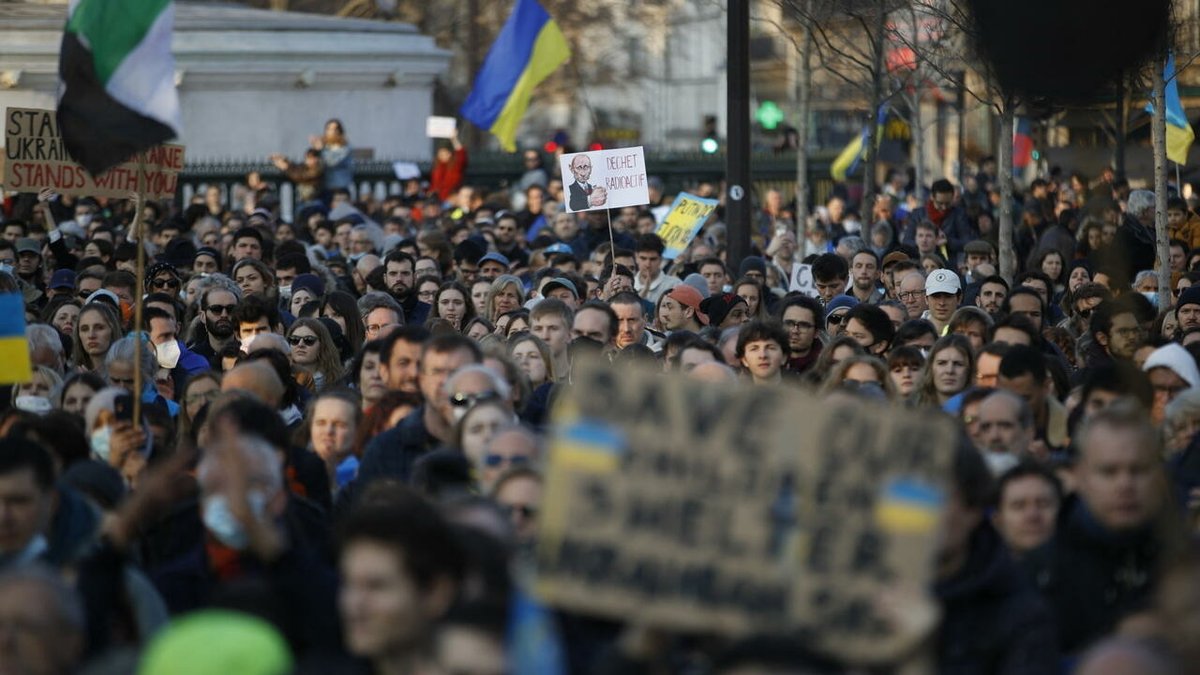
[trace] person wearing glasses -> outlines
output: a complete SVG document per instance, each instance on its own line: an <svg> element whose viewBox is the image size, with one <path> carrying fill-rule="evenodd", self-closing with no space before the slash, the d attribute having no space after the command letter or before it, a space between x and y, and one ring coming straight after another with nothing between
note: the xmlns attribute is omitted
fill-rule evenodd
<svg viewBox="0 0 1200 675"><path fill-rule="evenodd" d="M788 337L788 353L784 368L786 372L792 375L800 375L812 368L820 356L824 347L820 337L820 319L823 315L823 309L817 300L806 295L796 294L784 298L777 310L777 315Z"/></svg>
<svg viewBox="0 0 1200 675"><path fill-rule="evenodd" d="M503 393L503 398L508 399L508 387L501 377L486 369L481 369L492 377L481 375L479 365L484 357L477 343L458 333L442 333L425 340L420 353L418 376L418 386L424 401L423 405L388 430L379 434L366 446L355 483L349 489L357 495L375 480L382 478L392 478L407 482L416 459L441 445L452 443L455 426L469 407L473 397L488 391ZM458 376L459 370L475 374Z"/></svg>
<svg viewBox="0 0 1200 675"><path fill-rule="evenodd" d="M342 367L338 350L328 330L318 319L306 318L296 320L288 330L287 341L291 349L289 356L294 367L311 377L311 389L318 393L328 384L336 381L342 376Z"/></svg>
<svg viewBox="0 0 1200 675"><path fill-rule="evenodd" d="M846 318L850 311L860 303L852 296L846 295L839 295L826 302L824 318L825 330L831 339L844 335L846 327Z"/></svg>
<svg viewBox="0 0 1200 675"><path fill-rule="evenodd" d="M229 278L218 273L206 278L205 283L198 291L198 312L201 322L193 324L191 339L186 345L189 350L207 359L212 369L221 370L220 352L232 338L235 330L233 315L240 299L240 290Z"/></svg>
<svg viewBox="0 0 1200 675"><path fill-rule="evenodd" d="M162 292L173 297L178 297L182 282L174 266L160 261L151 266L145 276L144 291L148 293Z"/></svg>
<svg viewBox="0 0 1200 675"><path fill-rule="evenodd" d="M481 489L485 493L490 490L499 472L496 468L509 463L509 456L496 453L489 453L488 448L497 434L506 429L515 426L518 422L509 403L488 395L476 398L476 403L466 412L456 428L456 446L471 463L473 474Z"/></svg>

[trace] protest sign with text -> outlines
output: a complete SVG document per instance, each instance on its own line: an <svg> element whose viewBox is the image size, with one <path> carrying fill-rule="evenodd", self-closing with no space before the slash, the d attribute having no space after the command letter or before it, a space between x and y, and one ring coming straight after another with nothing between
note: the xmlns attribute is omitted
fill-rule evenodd
<svg viewBox="0 0 1200 675"><path fill-rule="evenodd" d="M822 650L858 661L891 658L920 641L932 624L897 621L882 599L900 591L922 600L933 576L938 530L956 437L952 422L846 397L817 398L794 387L718 386L632 369L619 372L594 363L581 365L555 409L537 551L537 590L543 599L562 608L681 631L726 633L777 632L800 636Z"/></svg>
<svg viewBox="0 0 1200 675"><path fill-rule="evenodd" d="M648 182L643 147L634 147L567 154L560 156L560 166L567 194L564 207L567 212L578 212L649 204Z"/></svg>
<svg viewBox="0 0 1200 675"><path fill-rule="evenodd" d="M428 116L426 122L426 135L428 138L445 139L453 138L457 132L457 121L455 117L441 116Z"/></svg>
<svg viewBox="0 0 1200 675"><path fill-rule="evenodd" d="M184 166L184 145L166 144L149 149L98 176L93 176L71 158L60 135L53 110L6 108L4 117L5 139L3 186L10 191L35 192L48 187L63 195L80 195L98 197L128 197L130 192L141 191L149 199L171 198L177 189L178 177Z"/></svg>
<svg viewBox="0 0 1200 675"><path fill-rule="evenodd" d="M792 265L788 292L800 292L813 298L819 298L812 272L812 265L797 262Z"/></svg>
<svg viewBox="0 0 1200 675"><path fill-rule="evenodd" d="M654 232L663 240L665 247L663 258L670 260L675 259L692 241L718 204L717 200L702 198L682 191L677 196L668 213Z"/></svg>

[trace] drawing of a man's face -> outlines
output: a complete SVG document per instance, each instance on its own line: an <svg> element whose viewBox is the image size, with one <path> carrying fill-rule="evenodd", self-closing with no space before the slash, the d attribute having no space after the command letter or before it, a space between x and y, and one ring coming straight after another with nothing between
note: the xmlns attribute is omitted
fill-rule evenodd
<svg viewBox="0 0 1200 675"><path fill-rule="evenodd" d="M592 164L590 158L586 155L581 155L573 158L570 163L570 169L576 181L580 183L586 183L589 181L592 168Z"/></svg>

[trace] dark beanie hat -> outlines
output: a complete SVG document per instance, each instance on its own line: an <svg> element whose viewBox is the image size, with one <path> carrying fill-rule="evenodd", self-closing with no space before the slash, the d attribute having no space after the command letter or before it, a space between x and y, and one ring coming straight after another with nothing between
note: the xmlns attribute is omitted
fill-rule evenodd
<svg viewBox="0 0 1200 675"><path fill-rule="evenodd" d="M700 309L709 319L709 325L719 327L732 309L739 303L746 304L746 301L742 297L732 293L726 293L718 295L714 295L704 299L700 304Z"/></svg>
<svg viewBox="0 0 1200 675"><path fill-rule="evenodd" d="M1185 290L1180 296L1176 306L1177 309L1189 304L1200 304L1200 285L1193 285Z"/></svg>
<svg viewBox="0 0 1200 675"><path fill-rule="evenodd" d="M739 267L738 278L744 277L750 272L757 272L765 276L766 272L766 265L764 259L758 256L749 256L743 259Z"/></svg>

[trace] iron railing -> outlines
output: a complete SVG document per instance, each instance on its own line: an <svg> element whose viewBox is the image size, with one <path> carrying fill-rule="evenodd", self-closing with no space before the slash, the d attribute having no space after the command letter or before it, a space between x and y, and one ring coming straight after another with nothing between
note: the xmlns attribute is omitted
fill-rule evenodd
<svg viewBox="0 0 1200 675"><path fill-rule="evenodd" d="M181 175L176 199L181 207L212 185L218 186L228 205L239 207L249 173L258 172L264 181L275 188L280 200L283 219L290 221L297 205L295 185L272 165L264 163L225 161L188 164ZM723 154L683 153L647 155L648 173L663 180L665 195L691 189L701 182L722 180L725 170ZM520 178L524 169L520 154L480 153L471 156L466 178L468 184L479 186L487 192L507 189ZM754 195L760 200L768 189L780 189L787 196L795 193L796 161L794 153L763 153L752 156L752 174ZM372 194L378 199L401 192L404 181L397 179L392 163L383 161L358 161L355 165L353 196ZM822 204L832 193L833 183L828 172L833 156L823 153L809 159L808 173L812 202ZM430 166L428 162L417 162L423 176L427 176Z"/></svg>

